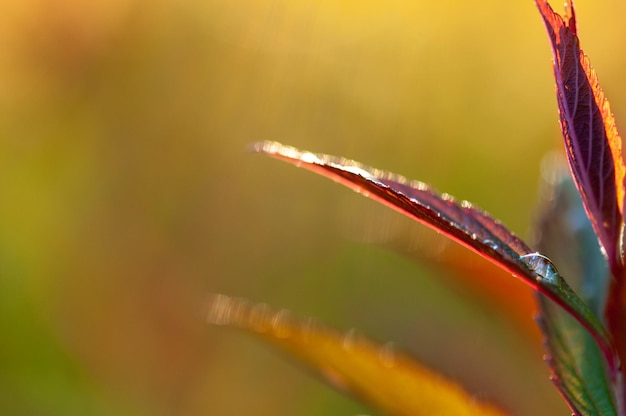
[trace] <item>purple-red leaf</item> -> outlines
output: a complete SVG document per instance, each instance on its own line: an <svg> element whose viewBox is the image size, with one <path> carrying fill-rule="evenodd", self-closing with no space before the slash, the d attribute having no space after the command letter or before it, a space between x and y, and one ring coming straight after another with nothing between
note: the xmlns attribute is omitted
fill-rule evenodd
<svg viewBox="0 0 626 416"><path fill-rule="evenodd" d="M426 184L418 181L410 181L403 177L366 166L347 159L303 151L274 142L262 142L254 145L253 150L291 163L330 178L364 195L380 202L431 227L516 275L528 274L528 270L519 264L519 257L532 252L530 248L499 222L467 201L458 202L450 195L437 193ZM534 277L530 283L533 287L537 286Z"/></svg>
<svg viewBox="0 0 626 416"><path fill-rule="evenodd" d="M567 311L590 332L602 351L613 376L617 368L613 349L606 330L595 314L588 307L570 288L546 257L532 251L527 245L499 222L466 201L457 202L448 194L439 194L422 182L408 180L402 177L371 168L346 159L303 151L274 142L256 143L252 150L302 167L334 180L366 196L376 200L440 232L484 257L515 276L551 299Z"/></svg>
<svg viewBox="0 0 626 416"><path fill-rule="evenodd" d="M625 169L622 157L622 145L611 110L587 57L580 48L576 25L575 12L571 1L566 2L564 18L554 12L546 0L536 0L550 38L554 57L554 69L561 128L565 143L569 165L577 187L582 196L585 209L596 233L608 257L611 270L615 277L621 277L622 261L620 250L620 238L623 219L624 181Z"/></svg>

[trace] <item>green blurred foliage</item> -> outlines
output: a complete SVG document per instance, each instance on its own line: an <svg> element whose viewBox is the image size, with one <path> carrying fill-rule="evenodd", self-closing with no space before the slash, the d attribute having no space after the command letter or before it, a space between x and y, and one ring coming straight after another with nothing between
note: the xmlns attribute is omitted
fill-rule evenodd
<svg viewBox="0 0 626 416"><path fill-rule="evenodd" d="M338 154L434 184L437 188L478 203L523 236L530 222L542 154L560 145L548 44L533 2L462 1L370 2L313 0L173 1L7 0L0 18L0 323L4 335L0 344L0 412L15 415L97 414L194 415L358 414L368 411L321 384L248 335L205 326L201 311L206 293L220 292L266 302L347 329L351 327L412 352L482 398L492 399L519 414L550 414L565 410L551 386L539 352L497 311L441 283L440 274L381 248L345 239L342 218L361 218L373 203L312 175L245 152L246 143L270 138L308 149ZM583 46L589 52L620 121L626 89L621 79L626 63L618 53L625 29L618 21L626 6L615 0L597 4L582 0L577 3Z"/></svg>

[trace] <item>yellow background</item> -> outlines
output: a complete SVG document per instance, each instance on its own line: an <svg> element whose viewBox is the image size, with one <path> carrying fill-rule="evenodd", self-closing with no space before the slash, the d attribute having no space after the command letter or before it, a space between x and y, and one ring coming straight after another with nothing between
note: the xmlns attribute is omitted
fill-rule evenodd
<svg viewBox="0 0 626 416"><path fill-rule="evenodd" d="M433 184L438 189L477 203L521 235L527 235L536 198L541 156L560 144L548 41L533 1L328 1L324 0L150 1L7 0L0 14L0 404L2 414L231 415L283 415L372 414L369 410L336 393L250 335L204 325L201 309L207 293L219 292L266 302L347 330L352 328L411 352L482 398L524 415L568 413L551 385L536 342L485 301L465 294L438 271L379 247L354 240L380 241L380 235L360 234L360 230L384 230L399 219L360 196L311 174L244 151L248 143L269 138L314 151L341 155ZM597 2L577 1L579 32L621 125L626 113L626 56L623 51L625 5L617 0Z"/></svg>

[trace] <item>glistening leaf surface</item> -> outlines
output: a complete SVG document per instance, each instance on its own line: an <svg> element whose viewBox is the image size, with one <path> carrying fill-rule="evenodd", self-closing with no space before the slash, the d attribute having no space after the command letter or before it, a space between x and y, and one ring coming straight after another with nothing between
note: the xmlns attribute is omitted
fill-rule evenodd
<svg viewBox="0 0 626 416"><path fill-rule="evenodd" d="M253 145L252 150L302 167L332 179L366 196L376 200L440 232L470 249L512 274L550 298L567 311L589 331L600 347L611 369L616 370L612 346L605 328L595 315L558 274L549 279L537 272L527 259L536 259L536 256L526 257L532 250L499 222L466 201L457 202L448 194L439 194L422 182L408 180L400 176L387 173L346 159L303 151L274 142L263 142Z"/></svg>
<svg viewBox="0 0 626 416"><path fill-rule="evenodd" d="M236 327L253 332L314 369L323 379L336 388L359 398L389 415L404 416L459 415L463 416L494 415L504 415L501 411L489 405L481 403L457 386L405 355L394 350L391 345L381 345L356 334L352 331L342 334L309 320L300 321L292 317L286 310L274 311L264 304L252 304L242 299L236 299L221 295L213 295L209 301L208 321L213 324Z"/></svg>
<svg viewBox="0 0 626 416"><path fill-rule="evenodd" d="M615 277L621 277L622 263L619 251L623 212L625 166L622 159L622 145L608 101L600 87L596 74L579 45L574 8L570 0L566 2L566 12L564 18L554 12L546 0L536 0L550 38L553 53L557 95L561 129L565 142L568 161L578 189L581 194L586 212L600 241L608 256L611 269Z"/></svg>
<svg viewBox="0 0 626 416"><path fill-rule="evenodd" d="M548 255L565 270L569 280L586 303L592 307L596 314L601 314L606 300L607 287L609 272L605 259L600 250L596 236L583 208L581 199L570 177L561 169L555 166L549 182L543 186L541 210L536 227L536 234L540 250ZM543 296L539 295L540 327L543 331L549 366L552 372L552 380L576 415L613 415L617 414L613 398L614 387L607 376L601 353L594 341L585 329L561 309Z"/></svg>

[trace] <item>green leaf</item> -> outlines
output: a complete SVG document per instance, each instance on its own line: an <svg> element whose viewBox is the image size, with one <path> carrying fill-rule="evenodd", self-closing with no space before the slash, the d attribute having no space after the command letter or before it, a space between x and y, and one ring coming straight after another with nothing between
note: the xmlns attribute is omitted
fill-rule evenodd
<svg viewBox="0 0 626 416"><path fill-rule="evenodd" d="M607 375L602 355L596 343L586 330L575 320L543 295L539 295L540 314L539 323L546 338L546 347L548 354L546 360L552 371L552 380L563 396L574 413L587 416L606 415L617 415L612 392L612 388Z"/></svg>
<svg viewBox="0 0 626 416"><path fill-rule="evenodd" d="M456 385L415 361L407 355L396 351L391 344L381 345L349 331L344 334L322 326L311 320L296 320L287 310L275 311L265 304L252 304L245 300L233 298L223 295L212 295L209 300L208 313L208 323L239 328L253 332L312 368L326 381L336 388L359 398L388 415L407 416L457 415L465 416L504 415L499 409L487 404L483 404Z"/></svg>
<svg viewBox="0 0 626 416"><path fill-rule="evenodd" d="M581 294L584 301L591 306L596 314L600 314L606 299L609 272L606 260L602 254L592 226L585 213L581 199L569 174L561 163L560 167L547 168L549 183L543 188L542 205L537 226L537 238L540 249L547 254L558 264L562 264L575 287ZM581 415L615 415L614 388L606 371L601 351L587 331L571 317L542 295L538 295L540 314L539 322L545 337L545 345L548 352L547 360L553 374L553 381L574 412Z"/></svg>

